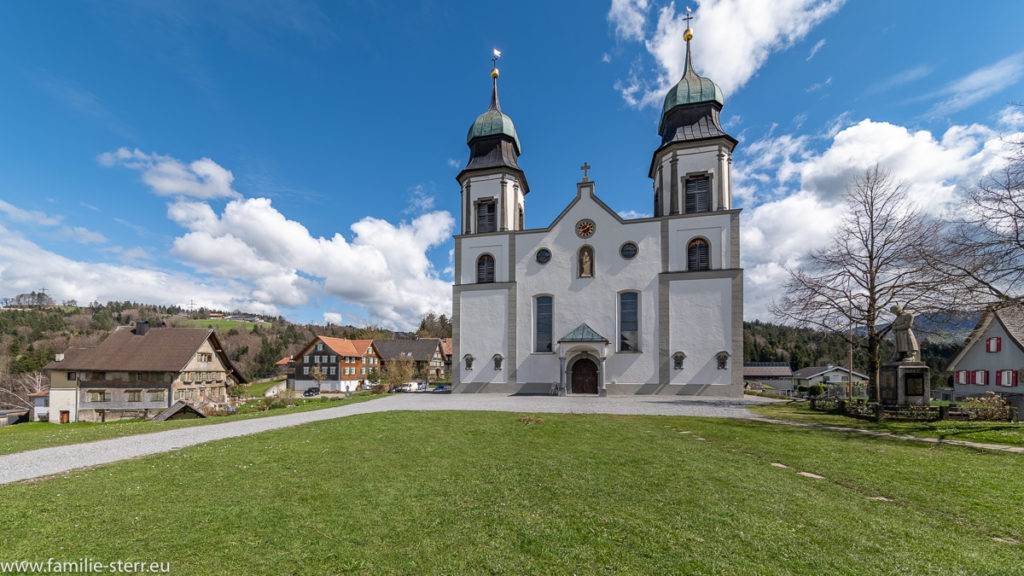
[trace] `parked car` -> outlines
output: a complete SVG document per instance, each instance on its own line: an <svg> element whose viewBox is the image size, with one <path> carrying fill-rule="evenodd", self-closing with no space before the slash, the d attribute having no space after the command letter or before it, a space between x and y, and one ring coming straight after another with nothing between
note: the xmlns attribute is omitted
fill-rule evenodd
<svg viewBox="0 0 1024 576"><path fill-rule="evenodd" d="M312 387L307 389L303 393L303 397L312 397L320 395L320 387Z"/></svg>

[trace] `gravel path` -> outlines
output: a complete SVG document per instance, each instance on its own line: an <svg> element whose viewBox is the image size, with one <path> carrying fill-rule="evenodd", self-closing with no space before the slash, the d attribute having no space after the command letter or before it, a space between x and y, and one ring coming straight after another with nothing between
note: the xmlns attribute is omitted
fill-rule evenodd
<svg viewBox="0 0 1024 576"><path fill-rule="evenodd" d="M769 401L762 398L747 396L740 398L702 398L648 396L592 397L511 396L495 394L400 394L366 402L313 411L243 420L129 436L99 441L54 447L0 456L0 485L58 474L74 470L178 449L214 440L254 434L270 430L358 414L403 410L472 410L535 413L588 413L696 416L730 418L756 418L745 407Z"/></svg>

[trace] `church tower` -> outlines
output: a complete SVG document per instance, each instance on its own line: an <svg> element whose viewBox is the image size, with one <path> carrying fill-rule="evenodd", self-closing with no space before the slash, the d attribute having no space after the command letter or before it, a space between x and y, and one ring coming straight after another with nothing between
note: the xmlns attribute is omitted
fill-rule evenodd
<svg viewBox="0 0 1024 576"><path fill-rule="evenodd" d="M720 123L719 116L724 103L722 91L712 80L698 75L693 67L690 46L694 31L688 27L685 32L686 51L684 72L679 82L669 90L665 98L659 128L662 143L654 153L649 172L654 181L654 216L663 216L727 210L732 209L731 186L731 154L738 141L725 132Z"/></svg>
<svg viewBox="0 0 1024 576"><path fill-rule="evenodd" d="M529 189L525 176L517 161L522 149L512 120L501 111L497 87L499 72L495 65L491 71L493 85L490 106L487 111L477 117L469 129L467 143L470 149L470 157L466 166L457 177L461 190L462 234L466 235L493 232L520 231L524 229L525 195ZM495 50L494 63L500 54Z"/></svg>

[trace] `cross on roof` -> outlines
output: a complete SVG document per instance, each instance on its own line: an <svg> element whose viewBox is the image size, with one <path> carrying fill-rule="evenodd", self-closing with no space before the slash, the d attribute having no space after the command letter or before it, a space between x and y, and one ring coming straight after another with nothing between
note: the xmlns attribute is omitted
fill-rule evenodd
<svg viewBox="0 0 1024 576"><path fill-rule="evenodd" d="M583 172L583 182L585 182L589 181L588 176L588 171L591 167L587 162L583 162L585 163L579 168L584 171Z"/></svg>
<svg viewBox="0 0 1024 576"><path fill-rule="evenodd" d="M686 21L687 27L687 28L691 27L689 26L691 19L692 21L693 17L691 13L691 8L688 6L686 9L686 16L682 19Z"/></svg>

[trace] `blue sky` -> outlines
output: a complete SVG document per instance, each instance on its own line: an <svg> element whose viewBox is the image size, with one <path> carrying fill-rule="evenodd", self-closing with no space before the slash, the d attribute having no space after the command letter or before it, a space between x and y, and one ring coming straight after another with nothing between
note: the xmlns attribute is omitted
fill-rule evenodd
<svg viewBox="0 0 1024 576"><path fill-rule="evenodd" d="M501 107L515 122L524 149L520 162L532 186L526 209L527 227L546 226L574 196L582 162L590 162L599 197L626 216L650 215L653 191L647 177L664 91L681 74L685 4L636 0L620 2L128 2L0 3L0 219L0 297L45 287L56 300L124 300L248 310L306 322L371 323L407 329L426 311L450 312L452 239L460 198L455 176L467 160L466 130L489 103L491 48L501 49ZM747 319L771 320L766 307L803 252L826 241L843 189L858 172L878 162L907 184L908 193L933 215L951 209L962 189L1005 162L1005 141L1024 131L1022 84L1024 48L1018 29L1024 18L1024 3L862 2L725 0L694 3L694 65L725 90L724 125L740 142L734 157L734 204L744 209L741 226Z"/></svg>

